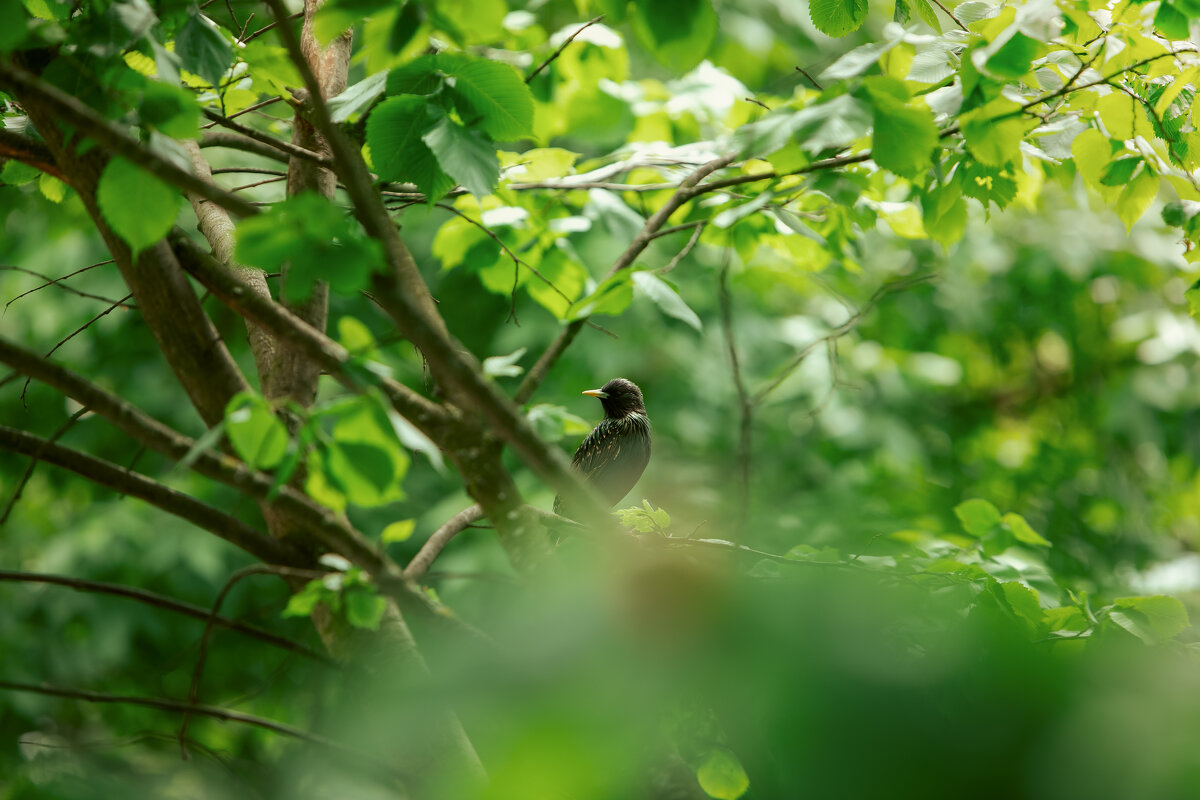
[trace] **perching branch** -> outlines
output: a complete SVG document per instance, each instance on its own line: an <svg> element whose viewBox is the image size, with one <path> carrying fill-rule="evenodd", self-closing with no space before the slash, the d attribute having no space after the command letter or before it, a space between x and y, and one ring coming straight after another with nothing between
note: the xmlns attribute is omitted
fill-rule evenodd
<svg viewBox="0 0 1200 800"><path fill-rule="evenodd" d="M585 30L589 27L603 20L605 15L602 14L590 20L572 33L557 49L524 79L526 84L530 83L535 77L561 55L564 50Z"/></svg>

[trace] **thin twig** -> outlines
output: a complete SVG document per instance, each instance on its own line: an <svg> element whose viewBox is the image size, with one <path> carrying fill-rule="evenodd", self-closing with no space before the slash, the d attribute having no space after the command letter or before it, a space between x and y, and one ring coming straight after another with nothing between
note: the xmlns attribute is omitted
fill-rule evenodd
<svg viewBox="0 0 1200 800"><path fill-rule="evenodd" d="M81 297L111 303L120 303L111 299L79 290L63 283L65 279L95 267L105 264L114 263L111 259L81 269L59 278L52 278L32 270L17 266L7 265L0 265L0 270L15 271L41 278L46 282L14 297L5 304L5 312L11 304L24 297L46 287L53 285ZM124 308L132 310L137 307L130 305L123 305Z"/></svg>
<svg viewBox="0 0 1200 800"><path fill-rule="evenodd" d="M232 120L243 115L260 109L278 102L283 99L281 96L276 96L247 107L225 117L226 120ZM216 120L200 126L200 130L207 130L219 124Z"/></svg>
<svg viewBox="0 0 1200 800"><path fill-rule="evenodd" d="M71 339L85 330L100 319L118 308L123 307L126 301L132 298L134 294L130 293L120 300L113 302L108 308L96 315L57 343L48 352L44 354L43 358L48 358L58 349L65 344ZM25 405L26 397L26 393L32 378L27 377L22 389L20 396L23 405Z"/></svg>
<svg viewBox="0 0 1200 800"><path fill-rule="evenodd" d="M478 504L474 504L455 514L434 532L408 564L404 571L405 578L418 581L426 572L449 541L469 525L483 517L483 508Z"/></svg>
<svg viewBox="0 0 1200 800"><path fill-rule="evenodd" d="M694 231L685 246L663 267L656 272L662 276L674 270L683 259L690 253L697 243L707 223L707 219L695 225ZM677 226L677 228L683 228L686 226Z"/></svg>
<svg viewBox="0 0 1200 800"><path fill-rule="evenodd" d="M200 681L206 661L212 632L222 605L230 590L243 579L260 574L271 574L283 577L306 577L311 579L323 576L323 572L261 564L250 566L237 571L226 582L218 594L208 615L199 647L199 651L189 687L188 698L189 709L197 706ZM183 760L188 760L186 731L191 717L191 710L184 710L177 738Z"/></svg>
<svg viewBox="0 0 1200 800"><path fill-rule="evenodd" d="M325 738L274 720L214 706L193 706L171 699L108 694L84 690L0 680L0 689L27 692L94 703L106 703L142 706L164 711L179 713L188 712L221 720L254 726L283 735L343 751L350 750L346 746Z"/></svg>
<svg viewBox="0 0 1200 800"><path fill-rule="evenodd" d="M44 446L30 457L30 461L24 473L18 482L3 512L0 516L0 526L6 522L34 471L41 457ZM85 406L77 411L45 441L45 445L52 445L84 415L90 410Z"/></svg>
<svg viewBox="0 0 1200 800"><path fill-rule="evenodd" d="M732 257L727 253L719 278L719 301L722 325L729 357L732 377L737 394L739 409L739 436L737 454L739 497L735 531L738 541L743 537L749 510L750 497L751 445L751 426L754 407L745 385L740 365L733 326L732 297L729 284L729 276Z"/></svg>
<svg viewBox="0 0 1200 800"><path fill-rule="evenodd" d="M243 45L264 34L277 26L278 22L271 22L262 28L257 30L244 38L240 40ZM287 17L288 21L300 18L304 16L304 12L300 11L292 14Z"/></svg>
<svg viewBox="0 0 1200 800"><path fill-rule="evenodd" d="M605 15L601 14L584 24L574 32L544 61L531 73L525 79L525 83L529 83L543 70L551 63L558 58L561 54L573 41L578 36L589 27L603 20Z"/></svg>
<svg viewBox="0 0 1200 800"><path fill-rule="evenodd" d="M273 148L290 157L296 157L311 161L326 167L332 167L332 160L320 154L279 139L236 122L209 109L204 109L204 115L216 124Z"/></svg>
<svg viewBox="0 0 1200 800"><path fill-rule="evenodd" d="M752 396L751 402L757 406L795 371L814 349L842 337L852 331L861 321L883 298L889 294L931 281L937 277L933 273L898 280L879 287L862 307L844 322L823 336L811 342L800 350L779 373L776 377Z"/></svg>
<svg viewBox="0 0 1200 800"><path fill-rule="evenodd" d="M968 31L967 26L963 24L951 10L939 0L932 0L932 2L948 16L958 27L964 31Z"/></svg>
<svg viewBox="0 0 1200 800"><path fill-rule="evenodd" d="M795 70L805 77L818 91L823 91L823 87L804 69L796 65Z"/></svg>
<svg viewBox="0 0 1200 800"><path fill-rule="evenodd" d="M324 654L248 623L224 617L212 617L211 610L163 595L138 588L105 582L40 573L0 570L0 581L34 583L60 586L78 591L121 597L206 622L212 618L214 624L329 666L336 666L335 662Z"/></svg>

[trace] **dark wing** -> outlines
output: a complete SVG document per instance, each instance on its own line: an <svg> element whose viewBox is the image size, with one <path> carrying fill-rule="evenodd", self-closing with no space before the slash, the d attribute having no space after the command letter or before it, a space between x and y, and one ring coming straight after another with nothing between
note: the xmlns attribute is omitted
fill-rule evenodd
<svg viewBox="0 0 1200 800"><path fill-rule="evenodd" d="M588 480L610 504L615 504L633 488L648 464L650 453L650 441L649 428L643 417L639 419L627 417L617 420L604 420L587 436L576 453L572 463L573 467L585 476Z"/></svg>

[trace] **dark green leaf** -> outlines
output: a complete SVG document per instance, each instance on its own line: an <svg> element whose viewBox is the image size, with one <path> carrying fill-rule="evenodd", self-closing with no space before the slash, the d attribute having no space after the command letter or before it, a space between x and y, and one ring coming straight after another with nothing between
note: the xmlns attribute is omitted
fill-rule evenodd
<svg viewBox="0 0 1200 800"><path fill-rule="evenodd" d="M200 12L192 12L176 37L175 51L181 61L182 68L202 78L213 86L219 85L232 60L232 46L222 33Z"/></svg>
<svg viewBox="0 0 1200 800"><path fill-rule="evenodd" d="M445 116L440 108L417 96L403 95L388 99L373 110L367 122L367 142L376 171L385 180L413 182L431 203L435 202L454 186L454 180L441 169L435 156L422 138Z"/></svg>
<svg viewBox="0 0 1200 800"><path fill-rule="evenodd" d="M705 58L717 32L718 20L710 0L656 0L652 2L637 2L633 19L634 29L639 39L655 58L675 72L681 73L690 70Z"/></svg>
<svg viewBox="0 0 1200 800"><path fill-rule="evenodd" d="M462 59L447 63L446 59L439 58L438 64L454 77L454 92L459 101L459 109L467 126L478 124L482 131L498 142L518 139L530 133L533 119L533 97L519 73L511 65L484 59Z"/></svg>
<svg viewBox="0 0 1200 800"><path fill-rule="evenodd" d="M174 224L179 209L179 198L174 189L159 179L124 159L117 157L109 161L101 176L97 191L97 199L101 213L115 232L128 243L133 251L138 252L163 238Z"/></svg>
<svg viewBox="0 0 1200 800"><path fill-rule="evenodd" d="M478 131L466 128L448 117L444 117L421 138L436 157L439 165L443 171L477 197L481 197L491 192L499 178L499 164L494 143Z"/></svg>

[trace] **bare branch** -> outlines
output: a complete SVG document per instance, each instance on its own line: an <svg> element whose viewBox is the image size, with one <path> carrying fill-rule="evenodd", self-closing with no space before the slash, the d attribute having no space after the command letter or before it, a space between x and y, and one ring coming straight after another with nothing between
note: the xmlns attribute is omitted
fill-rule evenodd
<svg viewBox="0 0 1200 800"><path fill-rule="evenodd" d="M0 570L0 581L34 583L62 586L73 590L121 597L206 622L212 619L212 624L259 640L279 648L331 666L336 665L328 656L278 635L241 621L219 616L214 617L208 609L143 589L85 579L38 573Z"/></svg>
<svg viewBox="0 0 1200 800"><path fill-rule="evenodd" d="M750 495L751 435L752 412L754 407L746 388L741 369L734 335L733 324L732 298L729 283L731 256L727 254L719 277L719 301L722 325L726 342L732 376L738 399L739 409L739 437L737 455L739 497L736 532L738 540L742 538L749 510Z"/></svg>
<svg viewBox="0 0 1200 800"><path fill-rule="evenodd" d="M238 150L281 162L286 162L287 156L276 148L239 134L225 131L206 131L198 141L201 148L219 147Z"/></svg>
<svg viewBox="0 0 1200 800"><path fill-rule="evenodd" d="M650 217L626 249L617 259L606 275L605 279L632 265L673 213L696 194L697 184L709 175L733 162L734 156L724 156L708 162L696 169L678 185L674 193L663 206ZM528 401L549 372L553 365L578 334L583 326L581 319L566 326L526 375L514 396L514 401L520 405Z"/></svg>
<svg viewBox="0 0 1200 800"><path fill-rule="evenodd" d="M574 40L578 36L589 27L603 20L605 15L602 14L590 20L575 31L545 60L525 78L525 83L528 84L543 70L551 63L559 57L562 53Z"/></svg>
<svg viewBox="0 0 1200 800"><path fill-rule="evenodd" d="M280 101L284 98L280 96L276 96L259 102L223 117L224 120L229 121L246 114L256 111ZM200 126L201 130L207 130L221 123L215 120Z"/></svg>
<svg viewBox="0 0 1200 800"><path fill-rule="evenodd" d="M190 706L185 703L169 699L107 694L92 691L0 680L0 689L33 693L62 698L80 700L85 702L136 705L176 713L188 712L224 721L249 725L290 737L316 744L353 756L357 760L362 760L361 753L331 740L273 720L215 706Z"/></svg>
<svg viewBox="0 0 1200 800"><path fill-rule="evenodd" d="M30 462L14 490L0 517L0 527L6 522L34 471L41 455L40 448L31 458ZM46 440L47 444L53 444L89 410L84 406L70 416L66 422L62 425Z"/></svg>
<svg viewBox="0 0 1200 800"><path fill-rule="evenodd" d="M302 559L296 551L213 507L140 474L125 469L111 462L88 455L16 429L0 426L0 449L33 457L76 473L98 484L142 500L160 509L183 519L264 560L279 563L297 563Z"/></svg>
<svg viewBox="0 0 1200 800"><path fill-rule="evenodd" d="M482 518L484 514L482 506L475 504L464 509L453 516L432 534L409 563L404 572L405 577L417 581L422 577L451 539L472 523Z"/></svg>
<svg viewBox="0 0 1200 800"><path fill-rule="evenodd" d="M82 325L60 340L44 355L45 359L49 357L61 347L77 335L83 332L93 324L116 309L121 307L125 307L126 302L134 296L131 292L120 300L113 302L104 310L94 316ZM21 397L23 401L29 384L28 377L21 391Z"/></svg>
<svg viewBox="0 0 1200 800"><path fill-rule="evenodd" d="M188 760L187 741L187 729L192 713L191 709L197 706L200 679L202 675L214 626L218 620L221 607L228 594L237 583L244 579L255 575L268 574L292 577L301 576L311 578L322 577L325 573L312 570L300 570L270 565L252 565L236 572L222 587L207 617L188 693L188 710L184 711L177 737L184 760Z"/></svg>
<svg viewBox="0 0 1200 800"><path fill-rule="evenodd" d="M332 160L316 152L295 145L236 122L206 108L203 113L213 123L279 151L283 155L290 158L299 158L328 167L332 165Z"/></svg>
<svg viewBox="0 0 1200 800"><path fill-rule="evenodd" d="M0 265L0 270L15 271L41 278L46 282L14 297L5 303L5 311L14 302L30 294L52 285L83 298L96 300L120 306L127 309L131 309L135 307L112 299L92 294L82 291L63 283L65 279L104 264L110 264L114 261L110 259L75 271L59 278L51 278L33 270L11 265Z"/></svg>

